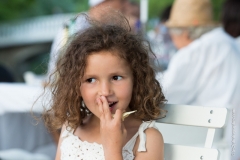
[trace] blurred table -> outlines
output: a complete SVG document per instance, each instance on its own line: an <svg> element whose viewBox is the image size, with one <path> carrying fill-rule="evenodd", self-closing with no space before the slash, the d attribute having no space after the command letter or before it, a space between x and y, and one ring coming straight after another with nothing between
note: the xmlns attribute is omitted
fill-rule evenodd
<svg viewBox="0 0 240 160"><path fill-rule="evenodd" d="M31 111L36 112L42 112L43 108L42 103L43 97L38 98L43 92L44 91L42 86L35 85L29 85L25 83L0 83L0 114L2 114L6 112L27 112ZM36 102L35 104L33 103Z"/></svg>
<svg viewBox="0 0 240 160"><path fill-rule="evenodd" d="M44 90L41 85L31 85L24 83L0 83L0 158L11 159L16 159L17 156L19 160L20 159L34 159L38 159L47 160L54 159L56 151L56 145L53 139L51 134L46 129L43 122L39 120L38 125L34 119L29 113L30 112L39 113L43 112L43 96L40 97Z"/></svg>

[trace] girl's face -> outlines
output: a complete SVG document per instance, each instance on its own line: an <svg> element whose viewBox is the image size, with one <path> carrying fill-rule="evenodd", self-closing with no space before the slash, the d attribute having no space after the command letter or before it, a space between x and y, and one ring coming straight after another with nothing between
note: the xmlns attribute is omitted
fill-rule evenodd
<svg viewBox="0 0 240 160"><path fill-rule="evenodd" d="M100 98L100 96L105 96L109 104L109 108L113 115L117 109L126 110L127 112L129 104L131 100L133 87L133 77L132 72L127 62L123 59L119 57L111 51L101 51L92 54L88 56L84 75L82 79L82 83L80 89L81 94L85 104L90 111L99 118L99 107L97 103L97 98Z"/></svg>

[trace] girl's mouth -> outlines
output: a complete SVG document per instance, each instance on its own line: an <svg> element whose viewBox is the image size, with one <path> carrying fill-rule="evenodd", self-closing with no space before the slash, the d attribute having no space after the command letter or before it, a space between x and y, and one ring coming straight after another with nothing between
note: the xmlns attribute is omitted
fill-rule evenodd
<svg viewBox="0 0 240 160"><path fill-rule="evenodd" d="M109 102L109 107L111 111L112 111L114 107L117 103L118 102Z"/></svg>

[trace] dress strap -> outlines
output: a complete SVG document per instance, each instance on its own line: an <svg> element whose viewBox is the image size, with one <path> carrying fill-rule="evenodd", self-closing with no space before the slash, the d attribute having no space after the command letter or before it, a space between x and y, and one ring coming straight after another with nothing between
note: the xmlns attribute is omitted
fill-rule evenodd
<svg viewBox="0 0 240 160"><path fill-rule="evenodd" d="M139 146L138 148L138 152L141 152L146 151L146 135L144 131L148 128L153 128L158 129L155 125L155 121L146 121L148 122L143 122L140 126L138 132L140 140Z"/></svg>
<svg viewBox="0 0 240 160"><path fill-rule="evenodd" d="M134 147L138 134L138 131L125 145L123 148L123 149L130 150L132 151Z"/></svg>

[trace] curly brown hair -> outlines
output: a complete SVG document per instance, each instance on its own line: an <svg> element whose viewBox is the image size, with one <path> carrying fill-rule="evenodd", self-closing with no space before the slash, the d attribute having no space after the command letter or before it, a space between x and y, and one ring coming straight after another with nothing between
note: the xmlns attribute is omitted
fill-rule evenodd
<svg viewBox="0 0 240 160"><path fill-rule="evenodd" d="M155 73L150 63L149 54L153 54L147 41L144 41L143 37L140 35L133 34L130 29L127 19L118 15L117 23L110 21L110 23L93 21L88 16L87 19L91 25L83 31L76 33L66 48L62 57L57 60L55 75L53 73L49 79L51 79L49 87L52 93L51 102L51 108L46 109L43 117L47 126L51 129L59 129L66 121L71 128L75 129L82 124L82 120L87 116L89 112L85 106L83 105L80 90L81 83L80 79L83 77L86 65L86 61L89 55L101 51L114 51L120 57L127 61L132 71L134 83L132 97L129 107L132 110L137 110L135 117L145 121L153 120L158 118L162 111L160 106L166 101L159 83L155 78Z"/></svg>

